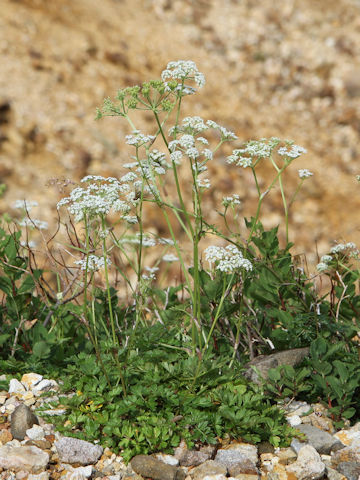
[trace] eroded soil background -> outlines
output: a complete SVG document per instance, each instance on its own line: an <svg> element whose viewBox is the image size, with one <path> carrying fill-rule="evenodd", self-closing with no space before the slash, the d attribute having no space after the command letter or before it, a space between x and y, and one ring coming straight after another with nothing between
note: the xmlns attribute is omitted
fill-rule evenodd
<svg viewBox="0 0 360 480"><path fill-rule="evenodd" d="M316 262L316 247L322 256L334 240L359 242L360 187L354 177L360 173L360 3L354 0L137 0L0 0L0 180L9 187L0 204L0 212L6 212L16 199L26 198L40 202L36 216L55 225L56 203L63 194L49 184L54 178L78 180L86 174L120 175L126 172L120 166L133 153L123 140L129 129L122 119L105 119L95 123L95 109L107 95L114 96L118 88L157 78L170 60L192 59L206 76L207 84L198 94L186 99L183 113L212 119L234 131L241 140L274 136L290 139L307 148L308 154L298 160L287 180L290 194L297 185L297 168L308 168L316 174L306 181L291 214L292 228L291 239L295 240L297 253L306 252L310 263ZM244 215L255 214L256 194L247 171L229 168L223 159L231 152L229 147L211 163L210 171L214 191L207 194L207 210L209 221L217 221L215 209L224 194L238 193L242 198ZM266 226L274 226L282 217L280 197L274 192L268 199L263 217ZM153 125L147 116L137 123L144 133L153 133ZM155 229L162 229L160 217L149 213L148 223Z"/></svg>

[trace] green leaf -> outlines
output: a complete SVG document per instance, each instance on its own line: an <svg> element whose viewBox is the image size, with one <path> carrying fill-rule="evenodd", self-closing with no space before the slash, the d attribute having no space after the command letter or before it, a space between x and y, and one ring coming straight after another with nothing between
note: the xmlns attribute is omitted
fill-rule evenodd
<svg viewBox="0 0 360 480"><path fill-rule="evenodd" d="M23 282L17 291L17 294L32 293L35 287L35 283L33 279L30 275L28 275Z"/></svg>
<svg viewBox="0 0 360 480"><path fill-rule="evenodd" d="M33 347L33 355L38 358L41 359L47 358L50 354L51 349L50 348L48 344L44 341L39 341L35 343Z"/></svg>
<svg viewBox="0 0 360 480"><path fill-rule="evenodd" d="M8 295L12 295L12 284L11 280L7 277L3 276L0 276L0 290L1 290Z"/></svg>

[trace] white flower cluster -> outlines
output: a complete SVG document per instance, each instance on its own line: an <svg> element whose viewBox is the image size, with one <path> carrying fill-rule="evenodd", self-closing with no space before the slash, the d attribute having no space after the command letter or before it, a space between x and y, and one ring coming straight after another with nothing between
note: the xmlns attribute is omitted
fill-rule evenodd
<svg viewBox="0 0 360 480"><path fill-rule="evenodd" d="M141 241L141 237L140 233L138 233L134 236L123 237L119 242L119 243L124 244L131 244L140 245ZM142 239L142 246L145 247L151 247L156 245L157 244L156 239L145 234L143 234Z"/></svg>
<svg viewBox="0 0 360 480"><path fill-rule="evenodd" d="M310 177L313 176L313 173L307 169L300 169L298 170L299 178L301 179L305 179Z"/></svg>
<svg viewBox="0 0 360 480"><path fill-rule="evenodd" d="M207 148L200 148L196 147L196 142L200 143L202 147L207 140L202 137L196 137L195 134L185 133L179 139L169 142L168 149L169 147L171 161L178 165L179 165L184 154L192 161L192 168L195 174L197 186L200 188L210 188L210 181L207 179L198 178L198 175L207 170L206 163L213 158L213 154L211 150ZM197 159L202 155L204 159L202 162ZM200 117L196 117L198 122L201 121Z"/></svg>
<svg viewBox="0 0 360 480"><path fill-rule="evenodd" d="M206 125L210 128L212 128L218 130L220 133L222 141L223 140L236 140L238 137L232 132L228 130L224 127L211 120L206 121Z"/></svg>
<svg viewBox="0 0 360 480"><path fill-rule="evenodd" d="M165 254L162 258L163 261L168 262L170 263L175 262L179 260L178 257L173 254Z"/></svg>
<svg viewBox="0 0 360 480"><path fill-rule="evenodd" d="M330 253L335 254L344 252L347 253L348 251L352 251L351 253L357 255L359 252L354 242L348 242L345 244L341 244L343 243L338 244L330 249Z"/></svg>
<svg viewBox="0 0 360 480"><path fill-rule="evenodd" d="M227 157L227 163L236 165L245 168L253 166L253 159L268 158L271 156L272 151L274 147L274 143L275 139L273 138L269 140L263 139L256 141L251 141L247 142L243 148L233 150L232 155Z"/></svg>
<svg viewBox="0 0 360 480"><path fill-rule="evenodd" d="M185 117L182 121L182 125L181 130L185 132L190 131L189 133L196 134L200 133L208 129L208 127L200 116L194 116L192 117Z"/></svg>
<svg viewBox="0 0 360 480"><path fill-rule="evenodd" d="M89 257L74 262L75 264L80 266L81 270L86 271L84 270L91 271L97 271L100 269L104 268L105 264L105 262L104 257L100 257L92 254L87 256ZM107 266L111 265L111 262L109 258L107 258Z"/></svg>
<svg viewBox="0 0 360 480"><path fill-rule="evenodd" d="M166 69L162 72L161 77L166 87L168 86L167 80L174 80L183 82L186 80L194 79L195 82L198 87L201 88L205 85L205 77L203 73L199 72L195 62L189 61L179 60L181 61L173 61L168 63ZM188 91L183 93L189 93ZM191 87L190 90L191 93Z"/></svg>
<svg viewBox="0 0 360 480"><path fill-rule="evenodd" d="M41 230L47 230L48 228L48 224L46 221L36 220L38 219L23 218L22 220L18 221L19 226L24 227L30 227L35 228Z"/></svg>
<svg viewBox="0 0 360 480"><path fill-rule="evenodd" d="M66 205L68 210L75 218L75 222L79 222L85 219L86 217L91 218L107 215L112 210L115 212L120 212L125 215L129 213L131 206L128 202L120 199L119 195L123 194L129 191L130 187L127 183L122 183L112 177L105 178L100 176L87 176L80 181L83 183L89 183L87 188L77 187L71 192L69 197L64 198L58 202L57 206L58 210L62 206ZM90 183L92 181L95 183Z"/></svg>
<svg viewBox="0 0 360 480"><path fill-rule="evenodd" d="M240 205L241 203L239 195L235 194L231 196L229 196L223 197L222 203L224 207L227 207L231 205Z"/></svg>
<svg viewBox="0 0 360 480"><path fill-rule="evenodd" d="M172 239L168 238L160 237L158 240L159 244L163 245L167 245L174 246L174 241Z"/></svg>
<svg viewBox="0 0 360 480"><path fill-rule="evenodd" d="M27 210L25 211L30 212L32 208L38 206L38 202L37 201L21 200L16 200L13 205L13 208L16 209Z"/></svg>
<svg viewBox="0 0 360 480"><path fill-rule="evenodd" d="M198 188L200 188L209 189L211 186L210 180L206 178L197 178L196 180L196 184Z"/></svg>
<svg viewBox="0 0 360 480"><path fill-rule="evenodd" d="M205 257L207 261L211 264L216 264L216 269L227 273L231 273L239 269L244 269L247 271L251 271L253 267L250 261L244 258L241 251L234 245L231 244L226 247L210 246L205 249Z"/></svg>
<svg viewBox="0 0 360 480"><path fill-rule="evenodd" d="M146 274L142 274L142 279L146 281L152 281L156 279L156 272L160 269L157 267L145 267L145 269L147 272Z"/></svg>
<svg viewBox="0 0 360 480"><path fill-rule="evenodd" d="M293 158L297 158L303 154L307 153L306 149L300 146L294 144L292 145L291 146L291 151L290 149L289 151L287 147L281 147L277 150L279 155L288 157Z"/></svg>
<svg viewBox="0 0 360 480"><path fill-rule="evenodd" d="M134 130L132 135L128 135L124 138L126 138L126 143L130 145L132 145L136 147L140 147L147 144L151 144L155 139L156 137L152 135L146 135L142 133L138 130Z"/></svg>
<svg viewBox="0 0 360 480"><path fill-rule="evenodd" d="M317 263L317 270L321 272L328 270L330 267L330 263L334 260L336 255L343 253L351 257L355 257L359 255L359 251L356 246L354 242L349 242L344 244L338 244L330 249L330 252L332 255L327 254L322 256L318 265Z"/></svg>

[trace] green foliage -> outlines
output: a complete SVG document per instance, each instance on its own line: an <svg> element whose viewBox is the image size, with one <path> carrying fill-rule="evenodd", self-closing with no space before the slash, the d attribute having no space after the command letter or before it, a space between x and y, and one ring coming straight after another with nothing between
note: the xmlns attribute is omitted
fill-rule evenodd
<svg viewBox="0 0 360 480"><path fill-rule="evenodd" d="M109 389L93 355L78 354L66 372L64 391L78 391L73 397L60 397L59 402L68 409L64 419L56 418L57 429L69 435L90 440L101 438L103 444L118 452L128 461L136 454L160 451L169 452L179 444L181 438L185 439L189 447L204 443L217 443L218 438L240 439L250 442L270 441L275 446L288 445L295 432L284 422L284 416L264 395L259 387L249 384L237 372L238 368L228 369L220 359L213 357L203 362L193 389L189 389L196 374L198 362L183 351L167 349L161 346L162 341L169 340L173 333L158 324L147 331L149 342L144 341L144 331L138 330L139 340L135 342L126 362L125 379L129 393L125 397L118 377L114 371L112 356L104 357L103 361L108 371L114 386ZM172 343L176 346L182 342L176 339ZM156 344L153 337L162 339Z"/></svg>

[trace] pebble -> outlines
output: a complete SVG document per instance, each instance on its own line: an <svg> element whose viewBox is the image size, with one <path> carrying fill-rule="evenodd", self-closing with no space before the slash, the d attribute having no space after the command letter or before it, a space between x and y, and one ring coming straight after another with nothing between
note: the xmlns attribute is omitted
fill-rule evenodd
<svg viewBox="0 0 360 480"><path fill-rule="evenodd" d="M314 480L326 478L330 480L358 480L360 473L360 422L352 427L335 432L331 421L322 405L295 401L283 408L289 423L306 435L307 440L293 439L290 448L266 448L261 444L257 447L251 444L235 441L222 448L205 445L196 450L188 450L183 440L173 455L158 453L154 455L138 455L132 459L129 465L125 465L121 456L114 453L108 448L103 449L100 445L69 437L65 437L56 432L53 425L45 423L40 416L39 425L35 423L24 431L24 439L15 439L11 434L10 416L18 406L32 401L30 413L51 400L51 392L46 398L39 395L46 391L57 393L58 383L35 373L24 374L20 382L15 379L10 380L9 391L0 391L0 413L4 416L0 433L0 480L85 480L102 477L106 480L194 480L267 480ZM66 409L52 408L46 411L50 415L61 415L66 413Z"/></svg>
<svg viewBox="0 0 360 480"><path fill-rule="evenodd" d="M101 456L103 452L103 448L99 445L95 445L89 442L80 439L69 437L60 437L60 439L54 443L56 449L60 460L65 463L78 463L84 465L93 464L97 462Z"/></svg>

